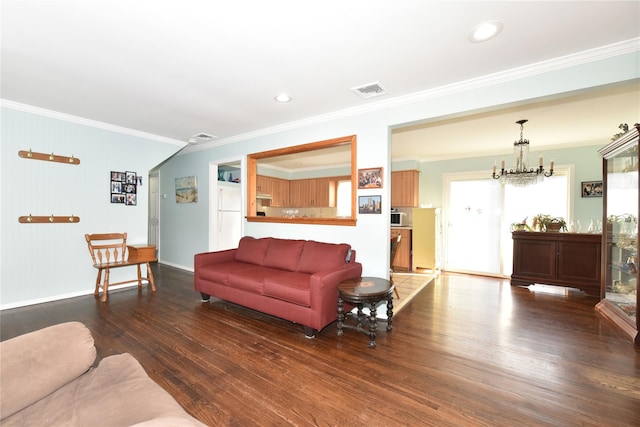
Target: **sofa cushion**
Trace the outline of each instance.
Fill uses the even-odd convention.
[[[42,329],[10,339],[0,343],[0,376],[2,380],[0,391],[0,406],[3,419],[33,404],[58,389],[75,380],[93,365],[96,355],[93,338],[88,328],[80,322],[67,322]]]
[[[161,387],[150,378],[136,359],[128,353],[106,357],[100,361],[99,365],[78,379],[44,398],[11,417],[3,421],[2,426],[127,426],[158,418],[160,419],[169,417],[182,420],[172,425],[181,426],[199,426],[203,425],[185,413],[181,406]],[[47,365],[49,369],[56,370],[56,365]]]
[[[260,295],[263,295],[263,284],[266,277],[277,275],[282,271],[259,266],[251,266],[251,267],[241,270],[229,273],[228,280],[228,286],[231,287]]]
[[[308,307],[311,307],[311,302],[310,281],[311,275],[306,273],[294,272],[287,272],[276,276],[265,278],[264,283],[264,295]]]
[[[250,236],[241,237],[235,256],[236,261],[244,262],[261,266],[264,265],[264,259],[271,239],[267,238],[257,239]]]
[[[312,274],[319,272],[337,268],[346,264],[346,256],[350,248],[349,244],[335,244],[312,241],[306,241],[302,253],[297,269],[300,272]]]
[[[254,265],[235,261],[225,262],[199,267],[197,271],[198,276],[200,279],[209,281],[223,285],[228,286],[228,275],[231,273],[253,267]]]
[[[264,266],[290,271],[296,271],[305,241],[303,240],[295,240],[272,238],[269,244],[268,250],[264,259]]]

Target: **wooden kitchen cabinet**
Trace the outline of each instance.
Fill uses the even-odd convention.
[[[290,180],[290,207],[310,207],[310,198],[309,194],[311,187],[311,180],[305,179],[301,180]]]
[[[314,179],[307,179],[293,180],[289,181],[290,187],[290,195],[291,207],[326,207],[330,206],[329,193],[330,195],[330,187],[332,180],[331,178],[318,178]]]
[[[601,234],[514,231],[512,235],[513,239],[513,273],[511,277],[511,285],[525,286],[536,283],[565,286],[579,289],[592,296],[599,296],[600,292],[601,268]]]
[[[272,197],[271,206],[276,207],[286,207],[290,206],[290,184],[289,180],[282,179],[278,178],[271,178],[271,193]]]
[[[391,173],[391,207],[418,207],[419,201],[419,171],[415,170],[409,170],[407,171],[397,171]]]
[[[271,194],[271,178],[267,176],[257,175],[256,178],[256,189],[258,194]]]
[[[402,236],[396,254],[392,267],[394,271],[411,271],[411,259],[412,237],[412,231],[410,228],[398,227],[391,227],[391,236],[395,237],[399,234]]]

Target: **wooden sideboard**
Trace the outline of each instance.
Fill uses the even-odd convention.
[[[513,239],[513,273],[511,277],[511,284],[525,286],[535,283],[565,286],[579,289],[592,296],[599,296],[601,284],[601,234],[514,231],[512,235]]]

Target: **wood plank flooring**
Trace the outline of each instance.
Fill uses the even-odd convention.
[[[640,355],[628,338],[594,311],[596,299],[579,294],[557,295],[534,293],[497,279],[443,274],[421,292],[394,318],[393,332],[379,331],[376,349],[368,348],[367,336],[348,330],[339,338],[333,323],[311,340],[305,338],[301,326],[218,300],[203,304],[193,288],[191,273],[162,265],[153,266],[158,291],[153,295],[147,288],[112,292],[106,305],[89,296],[0,312],[0,333],[3,340],[56,323],[74,320],[85,322],[94,335],[99,358],[126,351],[134,355],[151,376],[197,418],[214,426],[640,426]]]

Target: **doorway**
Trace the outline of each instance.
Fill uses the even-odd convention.
[[[444,229],[445,254],[444,269],[450,271],[493,276],[510,276],[512,272],[513,248],[510,225],[527,218],[529,225],[536,214],[547,214],[567,219],[571,217],[571,184],[572,166],[556,167],[553,176],[537,184],[524,187],[518,187],[507,184],[503,185],[497,180],[486,178],[486,172],[475,172],[464,174],[443,174],[444,190],[443,204],[445,208]]]
[[[236,248],[243,233],[243,219],[246,214],[246,209],[243,202],[246,198],[241,179],[246,175],[243,159],[230,159],[210,163],[209,184],[210,191],[209,204],[209,251],[216,251]]]
[[[159,172],[155,171],[149,175],[149,190],[148,221],[148,244],[157,246],[156,247],[157,254],[159,254],[160,234],[160,206],[159,183]]]

